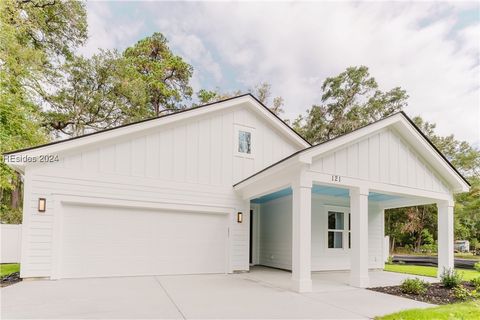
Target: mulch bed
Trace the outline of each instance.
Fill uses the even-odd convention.
[[[22,280],[20,277],[20,276],[19,272],[16,272],[9,275],[2,277],[0,281],[0,287],[5,287],[16,283],[22,281]]]
[[[428,303],[437,304],[439,305],[459,302],[462,301],[454,297],[453,290],[446,288],[440,283],[432,283],[427,289],[426,293],[420,295],[408,294],[402,292],[399,286],[380,287],[370,288],[368,289],[375,291],[407,298]],[[473,285],[469,282],[463,282],[464,287],[470,290],[474,289]]]

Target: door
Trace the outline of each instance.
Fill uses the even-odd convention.
[[[220,273],[227,273],[227,253],[228,243],[227,214],[170,211],[77,205],[64,206],[62,222],[62,240],[60,254],[60,278],[81,277],[128,276],[145,275]]]

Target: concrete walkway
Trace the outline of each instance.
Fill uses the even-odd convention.
[[[305,319],[365,319],[406,309],[432,306],[411,300],[348,286],[346,282],[349,274],[340,272],[314,273],[314,292],[306,294],[299,294],[289,290],[290,273],[266,268],[255,268],[252,272],[230,275],[145,276],[139,277],[104,278],[26,281],[1,289],[1,318],[59,318],[66,319],[93,318],[206,319]],[[395,284],[407,276],[393,273],[371,272],[372,284]]]

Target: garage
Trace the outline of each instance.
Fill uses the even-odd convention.
[[[227,273],[228,235],[227,215],[218,213],[205,213],[150,209],[82,205],[64,205],[61,226],[61,245],[59,258],[60,278],[151,275],[193,274],[206,273]]]

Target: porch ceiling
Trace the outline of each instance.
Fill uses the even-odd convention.
[[[314,184],[312,188],[312,193],[336,197],[345,198],[349,198],[349,190],[344,188],[340,188]],[[251,201],[253,203],[260,204],[264,203],[293,194],[291,188],[286,188],[257,198],[256,198]],[[379,202],[393,200],[401,199],[404,197],[373,192],[369,192],[369,201],[375,202]]]

